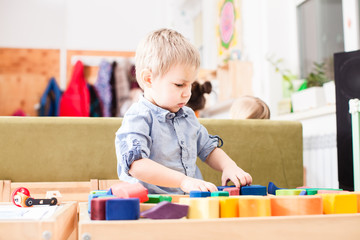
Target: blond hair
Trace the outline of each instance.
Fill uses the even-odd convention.
[[[235,100],[235,101],[232,105],[230,111],[231,118],[236,119],[270,119],[270,110],[267,104],[259,98],[252,96],[243,96]]]
[[[159,29],[148,34],[140,43],[137,48],[135,58],[136,74],[136,78],[141,88],[144,88],[140,78],[141,70],[148,69],[153,73],[153,77],[162,76],[168,72],[171,66],[178,64],[182,64],[188,66],[194,66],[197,71],[200,65],[200,55],[198,50],[181,34],[171,29]]]

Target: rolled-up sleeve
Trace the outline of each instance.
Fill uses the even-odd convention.
[[[221,147],[222,145],[222,140],[219,136],[215,135],[210,135],[204,126],[201,125],[199,130],[198,133],[198,137],[197,146],[198,152],[197,154],[199,158],[203,161],[205,161],[210,153],[217,147]]]
[[[143,116],[139,115],[129,115],[123,119],[122,125],[116,133],[115,141],[115,145],[117,160],[118,167],[117,168],[119,177],[124,174],[130,176],[129,171],[131,164],[135,161],[144,158],[148,158],[150,153],[151,144],[150,131],[150,124],[148,120]]]

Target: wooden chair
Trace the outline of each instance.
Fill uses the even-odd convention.
[[[91,179],[90,181],[74,182],[12,182],[9,180],[0,180],[0,200],[3,202],[11,202],[11,195],[14,190],[19,187],[25,187],[30,191],[31,197],[36,198],[45,198],[47,191],[59,191],[61,195],[61,201],[71,201],[84,202],[88,201],[88,196],[90,191],[99,189],[99,183],[97,179]]]

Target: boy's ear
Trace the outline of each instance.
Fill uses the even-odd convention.
[[[151,70],[147,69],[143,69],[145,70],[142,70],[140,75],[142,83],[147,87],[151,87],[152,83],[152,74]]]

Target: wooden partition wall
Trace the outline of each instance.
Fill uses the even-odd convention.
[[[26,114],[30,116],[38,116],[36,106],[39,102],[42,95],[51,77],[55,77],[60,87],[60,49],[31,49],[9,48],[0,48],[0,116],[9,116],[14,114],[17,110],[21,110]],[[136,54],[134,52],[112,51],[99,51],[67,50],[66,79],[66,87],[71,77],[73,67],[71,62],[72,56],[85,56],[124,57],[132,57]],[[85,77],[89,83],[93,83],[97,80],[98,66],[85,66]]]
[[[35,107],[39,102],[41,96],[50,78],[54,77],[59,81],[60,69],[60,51],[55,49],[28,49],[6,48],[0,48],[0,116],[6,116],[11,115],[16,111],[20,109],[27,114],[35,117],[37,114]]]

